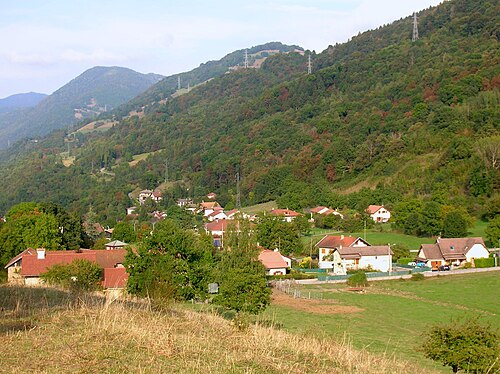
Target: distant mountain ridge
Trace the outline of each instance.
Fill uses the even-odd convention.
[[[142,74],[127,68],[117,67],[107,67],[97,66],[86,71],[53,93],[42,100],[34,107],[16,112],[6,113],[0,116],[0,148],[5,148],[8,143],[25,137],[42,136],[47,134],[52,130],[71,126],[86,118],[93,118],[105,111],[110,110],[128,101],[159,81],[163,76],[155,74]]]
[[[22,93],[11,95],[0,100],[0,113],[4,113],[35,106],[48,95],[46,94],[31,92],[27,93]]]

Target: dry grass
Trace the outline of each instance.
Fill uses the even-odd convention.
[[[395,359],[354,350],[348,343],[338,344],[333,341],[295,335],[270,328],[253,325],[241,332],[220,316],[186,310],[181,306],[173,307],[167,311],[154,311],[146,304],[116,302],[108,305],[103,299],[91,298],[70,302],[67,298],[65,307],[61,308],[62,304],[42,309],[42,313],[29,313],[31,322],[25,329],[14,329],[1,333],[0,355],[2,359],[1,372],[32,373],[85,372],[190,373],[350,373],[409,373],[422,371]],[[4,314],[12,314],[16,308],[16,302],[10,302],[2,307]],[[4,291],[7,287],[0,287],[0,297]],[[4,322],[3,315],[0,324]]]

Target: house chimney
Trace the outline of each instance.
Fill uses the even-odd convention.
[[[40,260],[45,259],[45,248],[37,248],[37,259],[39,259]]]

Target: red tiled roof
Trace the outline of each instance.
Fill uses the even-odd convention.
[[[211,231],[221,231],[225,232],[227,228],[228,222],[227,220],[217,220],[206,224],[205,226],[206,230]]]
[[[383,206],[375,205],[370,205],[366,210],[369,214],[373,214],[375,213],[382,208],[383,208]]]
[[[300,216],[301,214],[292,210],[286,209],[275,209],[270,212],[270,213],[277,216],[293,217]]]
[[[312,213],[316,213],[317,214],[325,209],[329,209],[323,206],[319,206],[317,207],[313,208],[309,211]]]
[[[11,260],[6,267],[10,266],[21,258],[21,276],[38,276],[55,264],[68,264],[77,259],[85,259],[96,263],[103,268],[112,268],[119,264],[123,263],[125,259],[126,250],[90,250],[84,249],[77,251],[45,251],[45,259],[38,259],[36,250],[29,248]]]
[[[119,267],[115,268],[104,268],[104,273],[103,288],[124,288],[128,279],[128,274],[124,267]]]
[[[282,257],[280,253],[270,250],[265,249],[260,252],[258,258],[262,263],[266,269],[286,268],[289,266],[288,265]]]
[[[425,259],[430,260],[443,259],[442,253],[441,252],[437,244],[421,244],[420,250],[423,252],[423,255]]]
[[[235,214],[239,213],[239,210],[237,209],[233,209],[229,211],[226,214],[228,217]]]
[[[157,198],[160,197],[162,197],[162,192],[160,190],[157,190],[153,191],[152,195]]]
[[[389,246],[367,246],[365,247],[344,247],[335,249],[338,251],[342,258],[351,259],[360,258],[364,256],[382,256],[390,254],[392,255],[393,253]]]
[[[358,237],[358,238],[350,236],[345,237],[341,236],[326,235],[324,238],[319,241],[316,245],[316,247],[321,248],[339,248],[340,246],[345,247],[349,247],[353,245],[357,241],[362,239]]]

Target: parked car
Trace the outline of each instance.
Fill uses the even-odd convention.
[[[417,263],[415,262],[408,262],[409,267],[410,266],[412,266],[416,267],[417,265]]]
[[[450,266],[448,265],[440,265],[438,268],[439,271],[448,271],[450,270]]]

